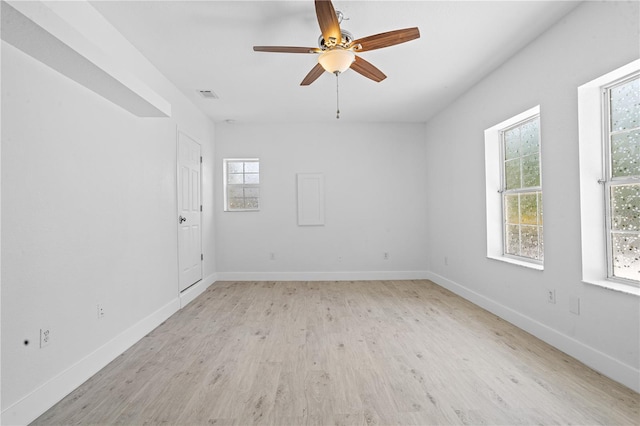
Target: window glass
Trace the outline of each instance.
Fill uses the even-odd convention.
[[[244,211],[259,210],[260,202],[260,196],[259,159],[224,159],[223,166],[225,179],[224,188],[225,211]]]
[[[608,115],[605,119],[608,129],[604,147],[608,157],[608,178],[605,183],[606,203],[608,207],[606,216],[609,274],[610,278],[628,280],[640,283],[640,76],[635,77],[615,84],[605,90],[608,106]]]
[[[543,238],[541,174],[540,165],[540,145],[539,116],[535,116],[502,131],[502,155],[504,159],[502,168],[503,182],[503,217],[504,253],[510,255],[537,261],[543,261]]]

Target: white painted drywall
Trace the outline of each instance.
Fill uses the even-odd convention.
[[[261,207],[259,212],[222,212],[222,173],[216,174],[216,245],[219,275],[223,277],[273,277],[299,279],[315,277],[325,279],[356,278],[381,272],[378,277],[403,277],[406,273],[426,271],[426,224],[424,220],[427,202],[424,133],[424,124],[339,124],[318,126],[299,124],[283,125],[253,124],[221,124],[216,127],[216,164],[222,164],[223,158],[260,158]],[[324,226],[311,227],[297,226],[297,173],[321,173],[324,177]],[[389,260],[384,259],[384,252],[389,252]]]
[[[82,31],[95,31],[95,42],[117,62],[133,72],[172,104],[172,118],[139,118],[2,41],[2,277],[2,421],[8,424],[29,422],[85,379],[126,347],[179,307],[177,259],[176,136],[179,128],[203,145],[203,230],[204,278],[213,281],[215,274],[213,231],[213,124],[103,20],[81,1],[76,18],[86,24]],[[51,345],[39,349],[39,328],[51,327]],[[97,304],[104,306],[105,317],[98,319]]]
[[[639,2],[585,2],[557,24],[428,123],[426,127],[428,184],[429,269],[436,280],[488,307],[507,312],[528,328],[592,366],[637,390],[640,386],[638,372],[640,361],[640,300],[636,297],[582,283],[578,156],[577,87],[639,57]],[[484,162],[484,130],[539,103],[541,119],[545,262],[544,271],[538,271],[486,258]],[[557,303],[552,305],[546,301],[546,291],[555,288]],[[580,315],[572,314],[569,309],[580,297]]]

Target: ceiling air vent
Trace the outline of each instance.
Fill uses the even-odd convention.
[[[203,98],[208,99],[219,99],[218,95],[213,92],[214,91],[208,90],[198,90],[198,92]]]

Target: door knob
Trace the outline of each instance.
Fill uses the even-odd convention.
[[[186,221],[187,219],[184,217],[180,216],[179,218],[179,222],[180,224]]]

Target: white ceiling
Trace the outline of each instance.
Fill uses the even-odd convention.
[[[279,1],[92,1],[93,5],[147,58],[214,121],[259,122],[318,122],[335,121],[336,99],[336,77],[326,73],[310,86],[301,88],[300,82],[316,63],[317,55],[253,52],[253,45],[274,45],[316,47],[320,33],[312,0]],[[578,5],[576,1],[358,1],[333,0],[333,6],[348,18],[340,24],[357,38],[406,27],[419,27],[422,38],[399,45],[359,54],[380,69],[388,76],[386,80],[376,83],[350,70],[339,76],[341,122],[425,122]],[[197,90],[213,90],[220,98],[215,100],[204,100]]]

